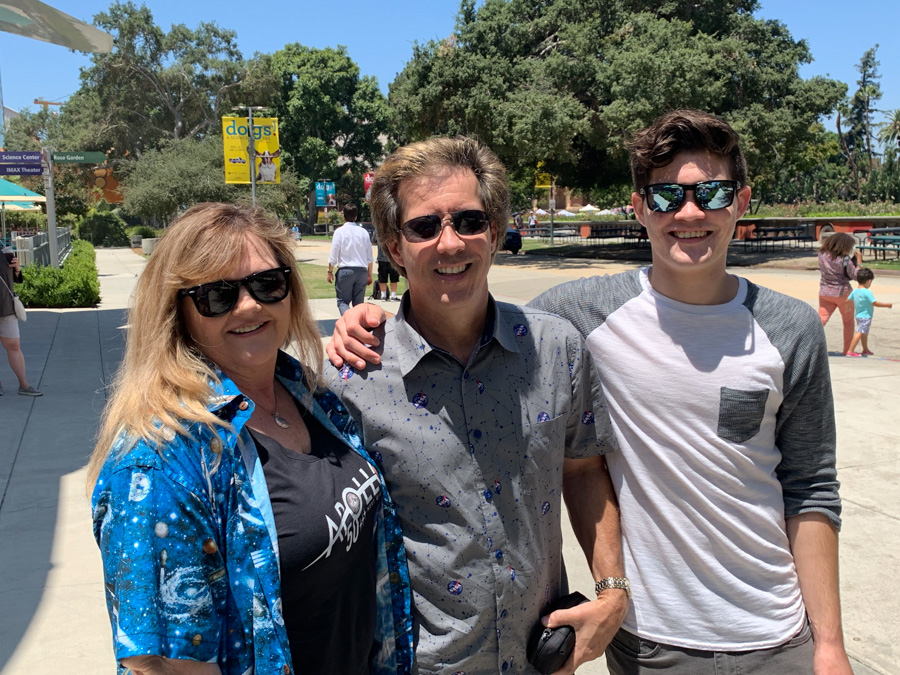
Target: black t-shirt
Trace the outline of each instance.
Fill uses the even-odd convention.
[[[299,406],[311,437],[312,454],[304,455],[287,449],[275,440],[256,431],[251,432],[258,449],[272,505],[279,546],[283,613],[295,672],[319,675],[362,675],[368,672],[368,662],[375,636],[375,557],[374,520],[381,489],[376,472],[364,459],[342,444]]]

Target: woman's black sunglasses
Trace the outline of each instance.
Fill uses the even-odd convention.
[[[406,240],[410,242],[422,242],[431,240],[439,236],[443,228],[443,216],[435,214],[431,214],[414,218],[402,224],[400,229]],[[464,236],[481,234],[487,230],[490,222],[486,212],[478,210],[463,210],[449,214],[451,224],[459,235]]]
[[[684,202],[686,191],[693,191],[699,208],[706,211],[722,209],[730,206],[733,202],[735,194],[741,186],[741,182],[730,180],[714,180],[690,184],[664,183],[648,185],[640,189],[639,193],[643,196],[652,211],[661,212],[670,212],[678,210]]]
[[[292,271],[290,265],[257,272],[243,279],[230,281],[225,280],[207,283],[178,291],[178,297],[190,297],[193,301],[198,313],[205,317],[216,317],[231,311],[237,302],[241,286],[246,286],[249,293],[256,301],[265,304],[272,304],[282,301],[288,294],[290,290],[289,278]]]

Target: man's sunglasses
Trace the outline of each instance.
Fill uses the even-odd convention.
[[[672,212],[677,210],[683,205],[686,191],[693,191],[699,208],[706,211],[722,209],[728,207],[733,203],[735,194],[741,187],[741,182],[730,180],[713,180],[690,184],[664,183],[648,185],[640,189],[640,193],[652,211],[661,212]]]
[[[271,304],[283,301],[290,291],[289,277],[292,271],[290,265],[257,272],[243,279],[230,281],[225,280],[207,283],[177,291],[179,297],[190,297],[193,301],[198,313],[205,317],[216,317],[231,311],[237,302],[241,286],[246,286],[249,293],[255,300],[263,304]]]
[[[431,240],[439,236],[443,228],[443,216],[432,214],[414,218],[402,224],[400,229],[406,240],[410,242],[423,242]],[[486,231],[490,223],[488,216],[484,211],[476,210],[462,210],[449,215],[451,224],[459,235],[464,236],[481,234]]]

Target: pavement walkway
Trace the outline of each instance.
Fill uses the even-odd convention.
[[[113,672],[110,629],[105,607],[100,559],[92,534],[84,471],[108,387],[122,354],[126,304],[145,261],[128,249],[98,249],[102,301],[97,308],[78,310],[31,310],[22,331],[29,379],[45,393],[38,399],[15,396],[15,379],[5,360],[0,365],[0,378],[7,392],[0,402],[0,675],[65,673],[75,675]],[[900,432],[895,418],[900,408],[900,306],[893,310],[877,310],[870,346],[878,356],[866,359],[831,358],[839,432],[838,460],[844,506],[844,526],[841,537],[841,563],[845,637],[856,675],[900,673],[900,598],[894,581],[900,566]],[[490,284],[497,299],[523,303],[553,285],[573,278],[625,270],[633,264],[554,259],[503,253],[491,271]],[[743,268],[737,271],[755,282],[815,303],[819,274],[801,269]],[[591,589],[590,575],[570,530],[566,532],[566,559],[573,588]],[[329,334],[338,314],[334,299],[312,301],[322,334]],[[900,303],[900,277],[878,276],[873,289],[879,299]],[[299,242],[296,259],[321,264],[328,256],[327,242]],[[840,345],[840,323],[834,319],[826,329],[830,345]],[[597,675],[607,672],[601,660],[579,669],[579,675]]]

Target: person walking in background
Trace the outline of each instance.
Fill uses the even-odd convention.
[[[854,316],[853,303],[848,299],[851,291],[850,280],[857,280],[857,267],[861,260],[859,252],[852,256],[856,243],[855,237],[846,233],[836,233],[822,241],[818,257],[818,262],[820,271],[819,316],[824,327],[836,309],[840,311],[843,327],[842,355],[847,355],[853,335],[853,326]]]
[[[378,285],[380,292],[380,299],[387,301],[390,300],[399,302],[400,298],[397,293],[398,289],[399,273],[392,265],[390,258],[382,245],[378,243],[378,252],[377,259],[378,267],[377,271],[378,275]],[[388,281],[390,281],[390,294],[388,291]]]
[[[339,311],[342,316],[351,305],[355,306],[364,302],[366,289],[372,281],[373,254],[371,241],[367,232],[356,222],[358,211],[356,205],[348,204],[343,209],[345,223],[334,232],[328,264],[327,279],[328,283],[334,283]],[[333,274],[337,266],[337,277]]]
[[[847,357],[856,357],[872,355],[874,353],[868,349],[868,337],[875,307],[886,308],[892,308],[892,303],[877,301],[870,288],[874,279],[874,274],[872,270],[867,268],[858,268],[857,273],[858,288],[852,291],[848,299],[854,305],[858,331],[854,334],[847,353]],[[856,353],[856,345],[862,340],[862,353]]]
[[[13,299],[13,283],[22,283],[22,273],[18,259],[10,248],[0,255],[0,317],[0,343],[6,351],[9,364],[19,383],[18,395],[35,397],[42,396],[42,393],[31,386],[27,379],[24,355],[21,349],[19,327]],[[4,394],[1,382],[0,384],[0,395]]]

